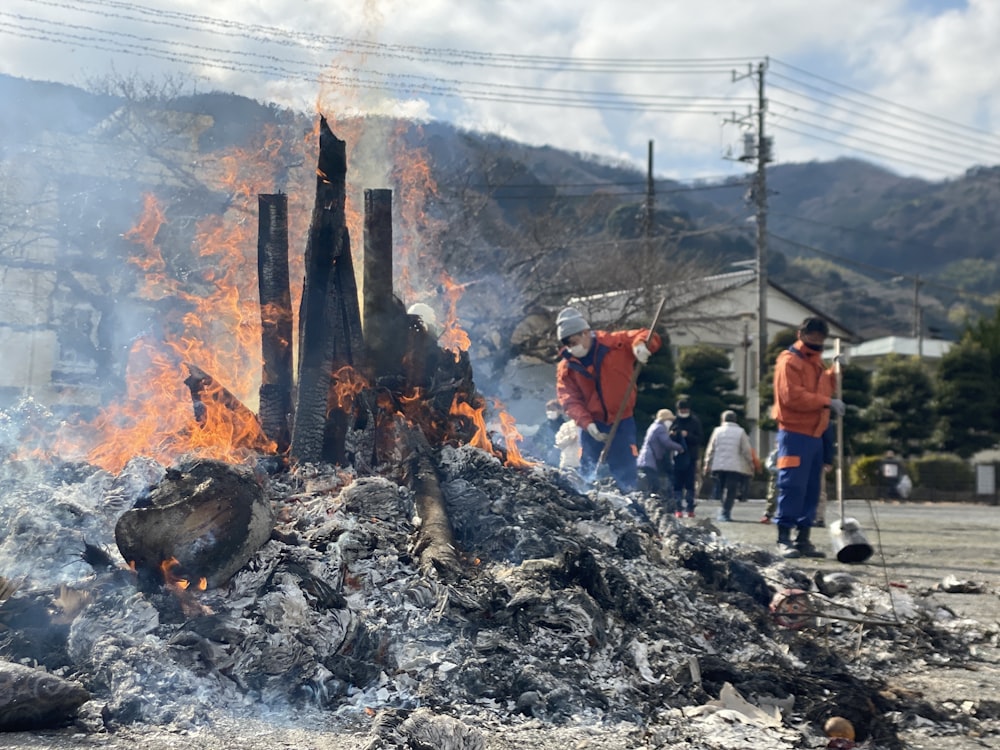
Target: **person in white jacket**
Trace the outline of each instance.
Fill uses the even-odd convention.
[[[581,450],[579,436],[579,429],[574,421],[568,419],[560,427],[556,433],[554,441],[556,448],[560,451],[559,468],[565,470],[579,470]]]
[[[749,436],[737,422],[737,415],[733,410],[723,412],[720,426],[715,428],[710,438],[705,454],[703,469],[706,474],[711,471],[718,488],[717,493],[722,501],[722,507],[716,520],[730,522],[732,507],[746,477],[753,474],[753,455]]]

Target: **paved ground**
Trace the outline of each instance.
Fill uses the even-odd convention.
[[[836,561],[829,528],[815,528],[812,533],[813,544],[829,553],[826,560],[799,559],[794,564],[807,569],[844,569],[875,585],[884,584],[886,579],[920,589],[934,585],[949,575],[982,583],[992,593],[987,595],[965,594],[949,594],[949,601],[962,609],[967,606],[974,610],[981,610],[994,623],[1000,616],[1000,543],[1000,507],[980,504],[874,502],[846,500],[845,514],[858,520],[865,538],[876,550],[875,555],[864,565],[845,565]],[[726,538],[772,548],[777,540],[774,526],[758,523],[764,507],[763,500],[751,500],[734,506],[732,523],[716,523]],[[696,511],[701,518],[714,519],[720,503],[702,500]],[[838,503],[830,502],[826,521],[831,522],[839,518]]]

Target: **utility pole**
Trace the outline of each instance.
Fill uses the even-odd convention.
[[[757,325],[756,339],[757,347],[757,371],[756,448],[761,455],[764,451],[763,436],[759,426],[766,412],[760,392],[768,370],[767,351],[768,334],[767,325],[767,294],[768,290],[767,269],[768,254],[767,231],[767,199],[766,166],[772,159],[771,139],[765,132],[767,101],[765,94],[765,78],[768,62],[766,57],[755,69],[751,65],[745,75],[733,74],[733,82],[746,78],[754,78],[757,86],[757,107],[755,115],[756,137],[755,149],[750,141],[752,134],[745,134],[744,152],[740,161],[756,161],[756,169],[750,191],[750,199],[755,208],[756,237]],[[732,121],[747,124],[749,117],[738,119],[734,117]]]
[[[753,197],[756,208],[756,253],[758,312],[758,391],[766,376],[768,363],[766,352],[768,336],[767,329],[767,263],[768,257],[767,234],[767,202],[766,165],[770,158],[770,141],[765,134],[765,118],[767,102],[765,96],[765,74],[767,63],[766,58],[757,68],[758,103],[757,116],[757,167],[754,180]],[[758,398],[758,424],[763,407]]]
[[[922,360],[923,353],[922,318],[922,312],[919,299],[920,289],[923,283],[919,275],[914,277],[913,326],[913,337],[917,340],[918,352],[918,357]]]

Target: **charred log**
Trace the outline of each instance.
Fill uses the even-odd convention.
[[[321,118],[316,195],[305,255],[305,277],[299,322],[300,346],[297,395],[292,435],[292,456],[302,462],[334,461],[343,463],[344,455],[336,455],[338,440],[327,440],[328,396],[332,374],[341,366],[354,364],[363,357],[360,312],[345,216],[346,182],[346,144],[332,133],[325,118]]]
[[[400,420],[396,420],[397,435],[400,443],[410,452],[409,473],[410,485],[414,493],[414,506],[420,521],[413,544],[413,553],[419,559],[421,570],[426,573],[433,570],[446,579],[451,580],[460,574],[461,566],[456,550],[453,531],[447,512],[438,476],[432,460],[430,447],[421,431],[404,423]]]
[[[183,579],[195,587],[203,578],[205,587],[210,588],[225,584],[269,538],[274,524],[273,511],[261,487],[249,472],[221,462],[201,461],[182,468],[168,470],[166,477],[152,489],[143,507],[135,507],[123,514],[115,527],[115,540],[124,559],[132,564],[145,582],[162,583],[171,579]]]
[[[364,332],[369,366],[375,378],[394,378],[400,375],[405,352],[400,344],[406,340],[397,334],[406,326],[405,310],[402,304],[393,294],[392,201],[392,191],[387,189],[367,189],[364,193],[364,244],[363,263],[364,285]]]
[[[292,365],[292,316],[288,261],[288,207],[286,194],[258,195],[259,202],[258,231],[258,281],[262,330],[262,355],[263,365],[260,392],[260,420],[265,434],[275,442],[280,453],[287,452],[291,442],[290,423],[292,407],[293,370]]]
[[[274,445],[266,436],[255,414],[242,403],[238,398],[216,381],[213,377],[197,366],[191,363],[184,363],[190,374],[184,381],[190,391],[196,421],[203,427],[216,426],[211,423],[216,420],[227,425],[227,430],[231,436],[230,442],[233,448],[244,449],[260,453],[273,453]]]
[[[92,698],[87,690],[81,685],[41,670],[6,662],[0,662],[0,731],[18,731],[32,729],[62,727],[72,722],[78,708]]]

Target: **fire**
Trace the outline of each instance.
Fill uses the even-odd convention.
[[[129,262],[143,273],[136,296],[157,306],[157,329],[133,341],[126,367],[125,395],[88,424],[67,425],[53,448],[62,456],[80,457],[115,473],[134,455],[146,455],[168,466],[184,453],[237,462],[245,460],[251,450],[266,449],[254,415],[261,372],[261,320],[255,274],[257,241],[256,230],[257,194],[274,192],[285,180],[277,171],[291,160],[275,128],[266,128],[248,148],[228,150],[208,167],[207,187],[228,198],[219,213],[198,223],[191,246],[177,245],[176,228],[171,226],[169,209],[157,195],[146,195],[141,216],[125,237],[134,243],[135,251]],[[188,361],[210,375],[214,383],[203,395],[196,418],[185,382]],[[309,214],[301,204],[303,191],[289,191],[289,216]],[[248,409],[237,415],[219,395],[223,388]],[[302,278],[300,257],[292,253],[296,266],[290,270],[291,278]],[[290,229],[289,247],[304,244]],[[293,309],[301,295],[301,284],[293,289]]]
[[[439,340],[442,347],[455,352],[456,362],[459,358],[458,352],[469,350],[471,341],[467,333],[460,327],[457,312],[457,305],[464,291],[464,285],[456,284],[447,273],[442,273],[441,280],[448,306],[444,322],[444,330]]]
[[[349,413],[353,410],[356,396],[369,387],[368,381],[350,366],[345,366],[337,370],[332,377],[328,402],[330,408],[336,408],[341,411]]]
[[[485,420],[483,407],[476,408],[464,401],[459,401],[457,398],[452,402],[451,413],[457,415],[465,417],[471,420],[476,429],[476,431],[469,443],[473,446],[489,452],[493,453],[493,447],[488,435]]]
[[[535,466],[533,462],[527,460],[521,455],[518,445],[524,439],[516,426],[516,419],[505,411],[499,401],[494,401],[494,408],[498,411],[498,415],[501,425],[501,432],[504,437],[507,454],[506,465],[514,467],[525,467]]]
[[[190,588],[191,583],[188,579],[180,577],[174,574],[174,569],[180,566],[180,562],[175,558],[172,557],[161,562],[160,569],[164,580],[164,584],[169,588],[173,588],[185,591]],[[207,588],[207,579],[201,576],[195,585],[196,590],[205,591]]]

